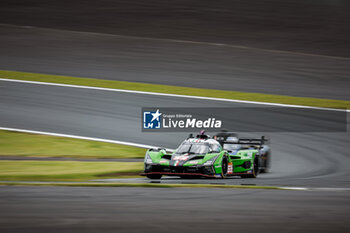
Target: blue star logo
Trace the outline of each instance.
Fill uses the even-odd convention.
[[[143,112],[143,128],[146,129],[157,129],[161,128],[161,117],[162,113],[159,112],[159,110],[158,108],[155,112],[147,111]]]

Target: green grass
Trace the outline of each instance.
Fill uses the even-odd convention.
[[[130,146],[85,140],[33,134],[5,131],[0,129],[0,156],[7,156],[44,157],[52,158],[57,157],[82,158],[143,158],[145,153],[146,149],[139,148]],[[84,181],[98,178],[125,177],[137,177],[143,168],[143,162],[98,162],[62,161],[20,161],[0,160],[0,180],[15,181],[21,180],[26,181]]]
[[[350,101],[314,98],[298,97],[253,93],[233,91],[228,91],[208,89],[194,88],[165,85],[151,84],[132,82],[104,80],[98,79],[82,78],[32,73],[19,72],[13,71],[4,71],[0,71],[0,78],[24,80],[56,83],[99,87],[119,89],[133,90],[151,92],[176,94],[185,95],[190,95],[231,99],[253,101],[275,103],[289,104],[320,107],[343,109],[350,109]]]
[[[19,182],[1,182],[0,180],[0,185],[15,186],[66,186],[97,187],[135,187],[158,188],[212,188],[235,189],[258,189],[281,190],[287,190],[287,188],[281,188],[274,186],[266,186],[244,185],[237,185],[203,184],[171,184],[149,183],[98,183],[94,182],[84,183],[79,182],[75,183],[55,183],[51,182],[43,183],[33,182],[29,183]]]
[[[81,158],[143,158],[147,149],[130,146],[85,140],[51,136],[5,131],[0,129],[0,156],[15,156],[38,157],[58,157]]]
[[[20,161],[0,160],[0,180],[5,181],[19,181],[17,180],[26,181],[84,181],[93,179],[97,179],[115,177],[126,177],[135,176],[143,170],[143,162],[95,162],[61,161]]]

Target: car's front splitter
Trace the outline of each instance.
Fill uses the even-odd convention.
[[[217,176],[215,175],[210,175],[198,173],[180,173],[164,172],[151,172],[147,173],[143,173],[139,174],[142,176],[153,175],[160,175],[177,176],[200,176],[204,177],[217,178]]]

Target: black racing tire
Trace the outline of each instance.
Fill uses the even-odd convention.
[[[150,174],[145,176],[147,176],[147,178],[152,179],[161,179],[162,175],[160,174]]]
[[[256,178],[258,176],[259,172],[259,162],[258,158],[255,158],[253,165],[253,173],[249,174],[241,175],[241,178]]]
[[[224,156],[222,162],[222,171],[221,175],[223,179],[226,178],[227,173],[228,169],[228,160],[226,156]]]
[[[270,163],[269,165],[270,161],[270,157],[268,152],[266,155],[266,160],[265,158],[263,168],[260,169],[260,172],[263,173],[268,173],[269,171]]]

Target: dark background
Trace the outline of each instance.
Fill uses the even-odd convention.
[[[2,0],[0,4],[0,21],[3,23],[62,29],[107,33],[112,34],[174,39],[232,44],[260,48],[293,51],[346,57],[350,57],[350,32],[349,28],[350,16],[350,2],[345,0],[216,0],[178,0],[174,1],[166,0],[77,0],[73,1],[67,0]]]
[[[350,2],[337,0],[237,0],[233,1],[191,0],[170,1],[166,0],[108,0],[63,1],[47,0],[1,0],[0,5],[0,69],[96,78],[229,90],[299,96],[350,100],[349,90],[350,54]]]

